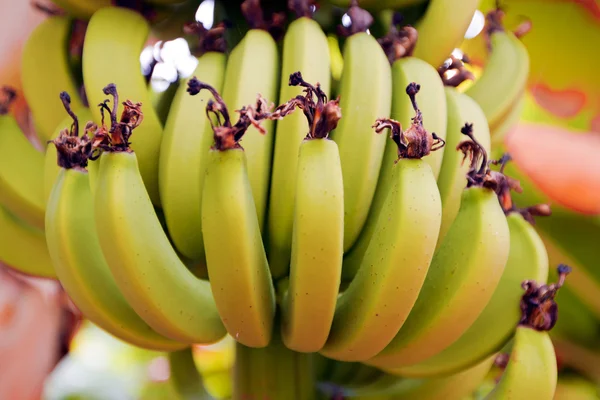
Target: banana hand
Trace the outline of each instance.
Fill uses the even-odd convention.
[[[543,243],[530,223],[526,221],[520,213],[514,212],[507,217],[510,236],[510,254],[503,275],[491,299],[481,314],[469,329],[455,342],[440,353],[416,365],[387,371],[401,376],[414,377],[425,377],[443,375],[456,372],[472,366],[484,359],[488,358],[506,344],[514,333],[514,329],[520,318],[519,300],[522,295],[521,282],[525,280],[534,280],[541,283],[546,283],[548,276],[548,257]]]
[[[408,140],[408,154],[402,144],[398,146],[399,160],[393,163],[393,180],[369,245],[366,250],[357,274],[346,291],[339,298],[330,335],[321,353],[331,358],[347,361],[361,361],[369,359],[380,352],[390,343],[404,323],[415,303],[432,259],[441,219],[441,202],[431,167],[420,158],[428,153],[412,154],[412,146],[419,145],[428,134],[419,123],[421,114],[416,108],[415,124],[404,134],[398,122],[389,119],[376,121],[376,132],[391,128],[393,142],[400,144]],[[413,89],[417,86],[412,83],[406,91]],[[420,131],[422,136],[411,136]],[[414,101],[414,92],[409,95]]]

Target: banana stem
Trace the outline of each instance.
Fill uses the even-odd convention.
[[[311,354],[295,352],[286,348],[278,332],[266,348],[250,348],[238,343],[236,345],[236,357],[234,369],[234,379],[233,400],[250,399],[274,399],[307,400],[314,399],[316,395],[315,391],[316,387],[313,368],[313,358]]]

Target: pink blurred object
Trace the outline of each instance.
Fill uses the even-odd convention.
[[[515,163],[545,195],[558,204],[584,214],[600,214],[600,134],[596,132],[581,133],[550,125],[527,123],[521,123],[505,138],[505,144]]]
[[[4,267],[0,268],[0,399],[21,400],[32,400],[40,398],[45,378],[55,366],[59,358],[60,343],[59,339],[62,327],[62,292],[58,283],[53,281],[31,278],[15,274]]]

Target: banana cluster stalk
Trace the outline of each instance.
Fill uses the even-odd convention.
[[[0,94],[0,260],[21,273],[57,279],[84,316],[111,335],[141,348],[168,352],[175,388],[183,398],[208,397],[193,361],[191,345],[215,343],[228,335],[236,341],[233,399],[245,397],[298,400],[332,397],[463,400],[489,380],[488,398],[553,398],[557,383],[556,355],[550,338],[577,355],[591,352],[597,341],[600,304],[595,238],[600,234],[599,222],[540,205],[517,208],[524,197],[510,194],[527,192],[500,141],[519,119],[528,78],[529,57],[519,38],[526,29],[510,32],[502,25],[503,10],[489,12],[483,34],[490,52],[482,73],[476,80],[468,65],[468,57],[456,54],[478,1],[412,0],[360,1],[331,0],[320,9],[310,0],[290,0],[287,5],[296,17],[288,23],[284,13],[264,13],[258,0],[244,0],[239,15],[217,3],[214,27],[207,29],[198,22],[185,25],[184,33],[198,36],[197,68],[161,94],[153,92],[140,70],[139,53],[153,34],[163,36],[197,0],[148,0],[124,7],[107,0],[55,0],[66,13],[46,18],[29,38],[22,54],[23,94],[30,108],[42,152],[29,142],[8,110],[16,94],[7,87]],[[247,22],[247,31],[235,28],[240,40],[233,44],[221,12]],[[335,6],[349,6],[337,33],[320,26],[334,15]],[[491,378],[499,369],[497,355],[508,347],[512,351],[498,384]],[[557,284],[547,266],[562,263],[574,266],[567,285],[554,300],[570,269],[561,265]],[[404,24],[399,12],[422,14],[413,26]],[[378,38],[382,22],[390,28]],[[590,363],[574,360],[582,370]],[[557,300],[564,318],[557,319]]]

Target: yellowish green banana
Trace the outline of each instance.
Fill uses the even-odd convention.
[[[557,360],[553,344],[548,331],[552,329],[557,319],[557,306],[554,300],[557,290],[563,285],[566,275],[570,272],[570,268],[564,265],[558,266],[559,280],[556,284],[546,285],[529,280],[523,282],[523,287],[526,291],[521,301],[522,316],[516,331],[508,362],[500,380],[494,388],[485,398],[486,400],[497,399],[530,399],[553,400],[557,383]]]
[[[24,274],[41,277],[52,278],[57,278],[48,252],[46,242],[46,238],[43,230],[29,225],[15,216],[8,210],[4,207],[0,205],[0,261],[10,267]]]
[[[250,105],[245,107],[237,124],[232,127],[227,107],[216,90],[205,83],[193,79],[187,84],[190,94],[195,95],[205,89],[213,95],[214,100],[207,103],[207,113],[212,112],[215,119],[224,125],[214,127],[214,144],[209,153],[202,197],[202,231],[212,294],[222,320],[229,334],[246,347],[258,348],[267,346],[271,339],[275,309],[275,297],[274,288],[262,240],[246,162],[246,152],[238,143],[252,121],[259,121],[266,102],[262,99],[257,100],[257,106]]]
[[[529,56],[525,45],[511,32],[503,29],[501,21],[504,12],[497,10],[488,13],[488,22],[485,33],[489,38],[491,52],[480,77],[464,92],[478,102],[485,114],[492,132],[502,123],[504,116],[508,115],[509,110],[519,102],[527,82],[529,71]]]
[[[414,145],[420,148],[422,140],[427,140],[428,133],[418,123],[421,114],[418,110],[414,125],[403,133],[399,122],[387,119],[377,120],[374,126],[378,133],[387,128],[391,129],[393,142],[398,145],[398,159],[393,164],[393,180],[376,226],[357,273],[347,290],[339,298],[330,335],[321,353],[330,358],[347,361],[363,361],[375,356],[389,344],[403,325],[415,303],[432,259],[441,219],[441,202],[433,174],[429,165],[422,159],[431,149],[418,153],[412,153]],[[416,86],[413,82],[406,90],[413,100]]]
[[[431,0],[428,4],[427,9],[424,15],[415,25],[419,35],[419,39],[416,44],[414,51],[414,56],[427,62],[437,69],[452,52],[463,40],[479,4],[480,0]]]
[[[222,338],[226,332],[218,312],[209,283],[196,278],[180,260],[164,232],[142,180],[136,154],[128,146],[128,142],[122,135],[122,128],[115,128],[112,137],[112,145],[105,147],[106,151],[101,155],[94,199],[94,217],[102,251],[118,286],[127,301],[139,316],[157,332],[164,336],[183,343],[212,343]],[[140,122],[140,105],[127,102],[119,126],[127,125],[126,132],[132,132]],[[113,93],[117,90],[112,86],[106,88],[107,93]],[[114,113],[116,104],[110,114]]]
[[[308,120],[309,132],[301,142],[297,160],[293,206],[293,225],[289,287],[283,298],[281,309],[282,319],[282,340],[289,349],[302,352],[315,352],[321,349],[327,340],[335,311],[340,284],[343,253],[344,215],[344,197],[342,172],[338,148],[335,142],[328,138],[329,133],[342,117],[337,100],[327,101],[327,95],[321,89],[306,82],[299,71],[289,76],[290,86],[305,87],[306,96],[291,97],[290,104],[302,108]]]
[[[498,182],[491,173],[485,151],[477,142],[465,141],[462,150],[473,157],[468,176],[470,185],[463,191],[459,212],[446,236],[434,255],[422,288],[409,316],[389,345],[377,355],[365,363],[378,367],[395,368],[417,364],[437,354],[457,340],[476,320],[490,300],[501,278],[508,258],[510,242],[508,224],[495,192],[490,187],[489,182]],[[486,188],[482,186],[484,180],[488,181]],[[472,131],[467,134],[473,140]]]
[[[257,27],[249,30],[229,55],[222,92],[223,99],[231,110],[237,110],[254,102],[258,93],[269,102],[276,102],[280,68],[277,44],[268,31]],[[252,190],[259,226],[262,232],[265,219],[270,177],[274,138],[272,121],[265,121],[264,128],[267,133],[263,134],[253,126],[248,128],[248,133],[241,142],[247,159],[248,176]]]
[[[374,37],[366,32],[370,24],[360,24],[364,21],[354,21],[349,36],[346,40],[343,51],[344,64],[340,86],[340,106],[344,115],[338,126],[331,134],[332,139],[338,144],[344,181],[344,251],[350,249],[357,239],[366,221],[375,191],[386,143],[385,137],[372,134],[371,126],[376,119],[389,117],[391,108],[392,88],[391,68],[385,54]]]
[[[166,351],[181,349],[187,345],[164,338],[147,325],[133,310],[119,290],[104,257],[96,231],[96,225],[92,211],[94,207],[89,175],[86,170],[87,158],[76,164],[72,164],[64,155],[81,149],[89,138],[81,139],[76,147],[67,148],[65,142],[60,142],[66,135],[62,135],[55,140],[56,147],[61,147],[61,163],[66,167],[61,167],[48,203],[45,229],[48,247],[54,268],[62,286],[80,311],[92,322],[115,337],[142,348]]]
[[[203,93],[198,96],[191,96],[186,92],[188,78],[180,84],[165,126],[161,147],[159,166],[159,186],[162,206],[170,236],[177,250],[189,259],[204,261],[204,244],[202,238],[202,194],[210,147],[213,142],[213,133],[207,114],[200,111],[209,99],[209,94]],[[200,57],[194,75],[219,90],[223,84],[226,59],[222,52],[210,51]]]
[[[512,212],[507,217],[510,236],[510,251],[508,261],[500,282],[487,306],[469,329],[455,342],[438,354],[418,364],[386,371],[406,377],[418,377],[441,376],[457,372],[470,367],[498,351],[507,343],[514,333],[514,329],[520,318],[519,302],[522,295],[521,282],[528,280],[534,280],[542,284],[546,284],[548,276],[548,257],[543,243],[537,234],[533,226],[518,212]]]
[[[6,99],[0,103],[0,204],[21,220],[28,224],[41,229],[44,227],[44,219],[45,205],[43,197],[43,154],[34,147],[21,130],[14,117],[7,113],[14,94],[9,88],[0,88],[0,95],[6,95]]]
[[[135,103],[141,102],[144,106],[144,123],[140,126],[132,147],[139,162],[139,168],[148,194],[155,205],[160,205],[158,182],[158,161],[163,128],[158,116],[152,105],[151,98],[140,65],[140,54],[148,37],[150,28],[148,23],[140,14],[128,9],[117,7],[106,7],[95,12],[88,25],[84,42],[83,65],[83,73],[86,95],[92,107],[94,122],[101,124],[101,109],[95,106],[103,102],[105,98],[103,88],[110,83],[114,83],[119,89],[119,95]]]
[[[296,193],[296,178],[298,174],[298,156],[300,145],[308,132],[306,120],[301,113],[297,112],[277,122],[276,129],[267,218],[267,244],[269,264],[274,277],[278,278],[287,273],[290,262],[292,243],[292,229],[294,218],[294,208]],[[330,93],[330,56],[327,38],[318,23],[307,16],[302,16],[290,24],[283,41],[283,48],[279,97],[282,102],[302,93],[298,87],[287,84],[291,74],[299,70],[307,82],[319,83],[321,91],[328,97]]]
[[[77,112],[83,105],[69,61],[69,45],[73,20],[66,16],[50,16],[37,26],[28,38],[23,48],[21,64],[21,79],[24,95],[35,122],[36,133],[43,146],[50,140],[55,129],[64,117],[63,106],[59,98],[60,92],[65,91],[72,95],[72,107]],[[42,62],[43,68],[39,68]]]

